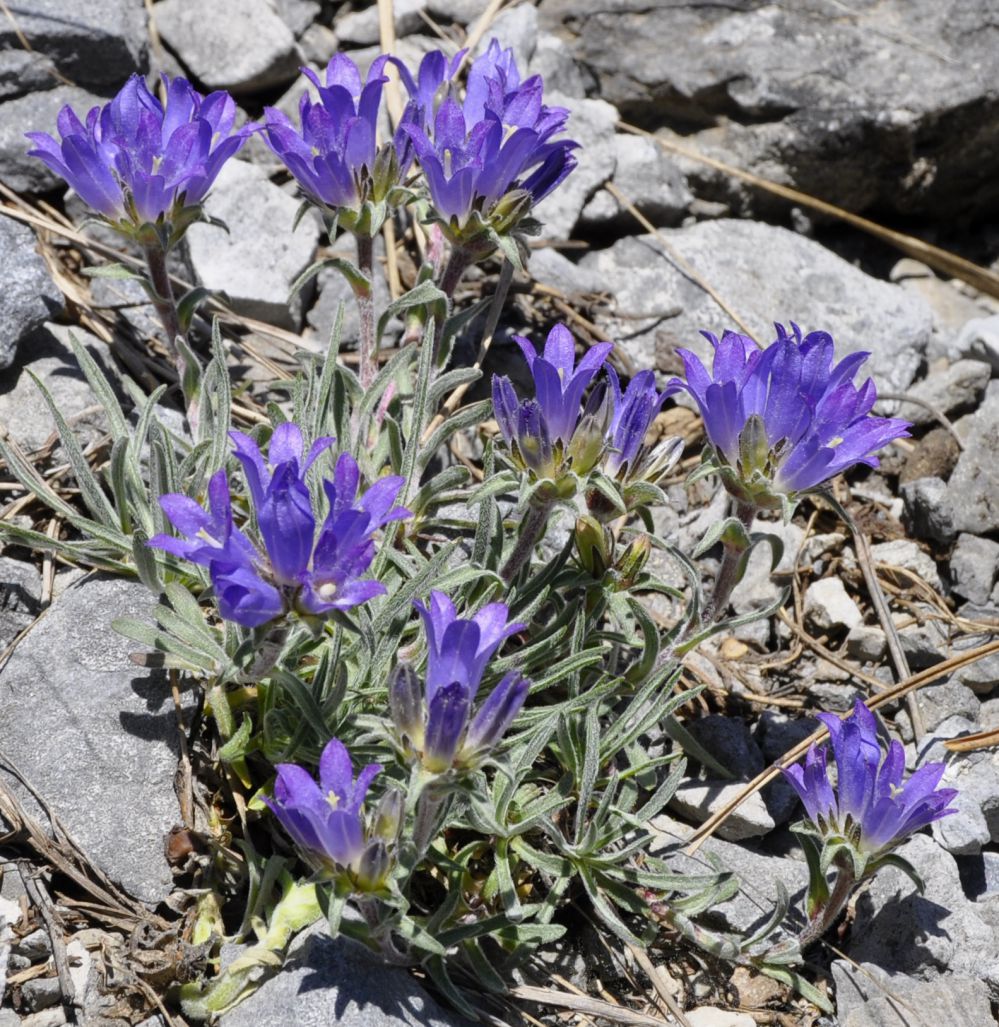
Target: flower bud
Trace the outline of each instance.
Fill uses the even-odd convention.
[[[632,587],[644,568],[651,552],[651,543],[649,537],[644,534],[633,540],[622,555],[616,565],[620,578],[620,586],[622,590]]]
[[[585,516],[577,519],[575,530],[575,540],[580,562],[592,577],[598,580],[602,578],[611,562],[612,540],[607,530],[593,517]]]
[[[487,756],[507,731],[526,700],[530,683],[517,672],[511,672],[505,676],[493,690],[482,705],[472,721],[461,754],[461,763],[476,762]]]
[[[385,842],[379,838],[375,838],[366,846],[357,863],[352,876],[355,887],[361,892],[376,892],[383,890],[391,868],[391,859]]]
[[[423,741],[424,721],[423,690],[420,682],[414,670],[406,664],[399,664],[392,673],[389,685],[389,705],[390,715],[400,741],[409,748],[420,749]]]
[[[403,818],[404,808],[404,800],[401,791],[395,787],[385,792],[376,808],[372,824],[371,833],[389,844],[397,841]]]
[[[423,766],[432,773],[443,773],[451,769],[469,718],[471,700],[468,690],[458,682],[453,682],[435,693],[429,704],[423,748]]]

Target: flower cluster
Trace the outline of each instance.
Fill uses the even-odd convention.
[[[185,538],[159,534],[149,544],[208,568],[222,617],[248,627],[259,627],[293,610],[307,616],[349,609],[385,592],[379,581],[362,579],[375,554],[374,533],[389,522],[410,516],[408,509],[393,505],[404,481],[401,477],[383,477],[358,497],[360,473],[356,462],[347,454],[339,455],[332,480],[322,482],[330,508],[316,536],[317,522],[305,476],[317,458],[334,443],[329,437],[316,440],[303,460],[304,443],[301,430],[291,422],[276,427],[269,445],[269,463],[253,440],[239,432],[230,432],[237,458],[242,465],[263,547],[259,549],[235,526],[226,471],[216,472],[209,485],[209,511],[181,493],[164,495],[159,502],[173,525]]]
[[[341,224],[352,231],[369,236],[377,232],[386,215],[386,205],[392,191],[408,167],[406,140],[399,131],[395,140],[377,147],[378,120],[384,85],[389,81],[383,70],[389,58],[381,55],[372,63],[363,85],[357,65],[347,56],[339,52],[331,58],[323,80],[308,67],[302,71],[319,93],[319,102],[313,102],[308,93],[302,95],[299,108],[300,130],[277,108],[265,107],[264,136],[269,146],[290,171],[308,198],[314,203],[338,215]]]
[[[703,333],[715,351],[710,375],[696,354],[680,349],[686,379],[673,378],[668,391],[686,390],[697,403],[726,488],[739,500],[756,507],[776,509],[856,464],[878,465],[875,452],[890,441],[908,434],[909,422],[869,415],[878,395],[872,379],[857,388],[853,377],[870,354],[861,352],[850,354],[834,365],[834,342],[829,334],[820,330],[803,335],[794,323],[791,334],[778,324],[776,341],[762,351],[749,337],[726,331],[720,342],[712,333]]]
[[[495,38],[485,52],[472,63],[463,102],[448,94],[434,111],[434,102],[441,84],[450,81],[454,68],[440,62],[428,67],[417,82],[408,79],[414,109],[401,126],[411,141],[426,180],[435,216],[455,245],[486,244],[516,228],[531,208],[547,195],[574,169],[573,140],[555,138],[565,127],[569,111],[542,104],[543,83],[539,75],[522,81],[511,50],[502,50]]]
[[[848,850],[858,871],[855,875],[859,880],[868,864],[873,864],[911,834],[956,810],[948,805],[958,792],[951,788],[937,788],[945,768],[943,763],[926,764],[904,781],[905,757],[901,743],[892,741],[885,755],[879,744],[876,721],[870,710],[858,699],[851,716],[845,720],[831,714],[818,714],[829,731],[836,770],[836,784],[831,783],[827,765],[828,747],[812,745],[802,766],[794,765],[783,771],[798,793],[814,830],[826,846]]]
[[[529,682],[514,671],[506,675],[473,714],[473,705],[487,664],[504,640],[524,628],[524,624],[508,623],[509,608],[503,603],[490,603],[468,619],[458,617],[453,602],[441,592],[432,591],[429,606],[415,602],[426,631],[428,654],[424,689],[412,669],[403,665],[396,669],[390,688],[390,710],[400,747],[408,757],[418,758],[424,769],[433,774],[443,774],[450,770],[476,766],[486,759],[512,723],[527,697]]]
[[[604,453],[606,436],[611,423],[610,401],[606,389],[593,390],[582,417],[580,411],[583,395],[612,349],[612,343],[600,343],[591,347],[577,364],[575,360],[575,341],[566,326],[558,324],[548,333],[543,353],[539,355],[531,342],[523,337],[516,337],[527,361],[535,384],[535,399],[519,400],[510,379],[505,376],[493,376],[492,394],[495,417],[514,463],[539,479],[555,480],[570,470],[577,475],[584,475],[594,468]]]
[[[223,164],[241,148],[250,129],[232,130],[237,107],[227,92],[215,92],[204,98],[184,78],[163,78],[167,100],[162,104],[139,75],[133,75],[112,101],[89,112],[84,123],[68,105],[61,110],[56,123],[62,142],[43,132],[27,133],[35,148],[28,152],[43,161],[51,170],[65,179],[88,205],[122,233],[135,235],[146,225],[166,226],[167,243],[173,243],[198,213],[197,207],[213,184]]]
[[[319,758],[319,783],[305,770],[296,764],[278,764],[272,797],[264,800],[315,871],[327,878],[336,879],[347,891],[367,893],[383,891],[391,868],[392,850],[397,841],[402,819],[402,795],[395,789],[386,792],[373,815],[366,819],[362,808],[370,786],[383,767],[370,763],[354,778],[352,762],[347,748],[337,738],[331,738]]]

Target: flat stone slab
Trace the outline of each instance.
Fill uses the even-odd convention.
[[[903,391],[913,382],[934,329],[931,310],[923,299],[895,285],[875,279],[812,240],[781,227],[738,219],[721,219],[660,231],[671,253],[653,236],[625,237],[607,249],[585,255],[579,266],[600,276],[621,317],[610,314],[597,320],[609,339],[618,341],[640,366],[676,373],[682,368],[674,349],[685,346],[705,358],[711,347],[699,334],[702,329],[718,334],[738,327],[706,290],[673,261],[676,255],[719,295],[761,344],[768,344],[775,338],[774,321],[796,322],[803,331],[826,330],[837,343],[837,357],[862,349],[872,354],[857,376],[858,382],[871,374],[880,390]]]
[[[149,618],[154,599],[142,584],[106,576],[88,577],[64,593],[20,643],[0,673],[0,751],[35,788],[91,861],[138,900],[154,905],[170,893],[172,876],[164,855],[164,836],[180,819],[174,784],[178,752],[175,712],[165,675],[140,670],[128,658],[137,645],[113,632],[109,624],[119,617]],[[47,819],[15,777],[0,768],[1,779],[43,825]]]
[[[284,967],[255,993],[219,1020],[218,1027],[324,1027],[332,1023],[342,1027],[472,1027],[467,1020],[440,1007],[404,969],[387,965],[358,943],[346,938],[330,939],[324,922],[304,932],[293,944]]]

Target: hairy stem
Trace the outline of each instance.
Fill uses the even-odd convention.
[[[707,627],[723,616],[734,588],[737,582],[739,564],[743,555],[743,550],[725,542],[721,563],[711,598],[705,609],[702,624]],[[737,500],[736,516],[749,533],[757,508],[752,504]]]
[[[181,358],[177,348],[176,339],[181,333],[178,312],[166,262],[166,253],[162,247],[154,244],[144,247],[144,253],[154,293],[153,303],[162,324],[166,338],[167,347],[182,377]]]
[[[800,934],[798,940],[801,951],[817,940],[833,925],[845,906],[856,882],[852,869],[839,864],[834,886],[828,900],[812,918]]]
[[[435,364],[439,361],[446,322],[451,313],[453,294],[465,271],[473,261],[468,251],[464,247],[456,246],[452,250],[439,284],[446,297],[447,303],[447,313],[435,327],[434,352],[434,360]]]
[[[503,580],[507,584],[511,583],[523,567],[530,559],[538,542],[542,538],[554,505],[549,502],[541,502],[530,506],[521,527],[520,535],[514,549],[500,573]]]
[[[374,239],[370,236],[358,234],[356,238],[357,246],[358,268],[367,281],[367,286],[355,285],[354,291],[359,315],[359,377],[362,388],[366,391],[372,384],[376,376],[378,363],[373,279],[374,259]]]

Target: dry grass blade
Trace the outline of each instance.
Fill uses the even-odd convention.
[[[655,965],[645,951],[630,944],[628,948],[632,956],[649,979],[658,996],[671,1014],[679,1023],[683,1027],[692,1027],[691,1023],[665,984],[659,972],[660,968]]]
[[[955,752],[972,752],[999,744],[999,728],[979,732],[956,739],[949,740],[944,742],[945,749]]]
[[[466,52],[462,60],[462,66],[470,59],[479,43],[489,29],[496,16],[505,4],[506,0],[490,0],[489,4],[472,27],[465,42]]]
[[[812,744],[823,740],[829,734],[823,726],[787,752],[784,756],[758,775],[742,789],[740,793],[709,818],[692,836],[685,851],[692,855],[743,802],[779,775],[782,769],[800,759]],[[913,675],[904,681],[871,698],[866,704],[873,710],[907,695],[914,690],[936,681],[989,656],[999,653],[999,639],[950,658],[928,669]]]
[[[739,328],[742,333],[753,339],[753,334],[745,322],[723,298],[679,253],[662,234],[612,182],[606,182],[604,187],[642,226],[645,230],[653,235],[665,251],[668,257],[682,273],[705,292]]]
[[[584,995],[575,995],[568,992],[528,985],[520,985],[511,989],[511,994],[526,1001],[542,1005],[553,1006],[588,1016],[602,1018],[612,1023],[642,1027],[661,1027],[670,1023],[665,1019],[626,1009],[603,1000]]]
[[[627,123],[618,121],[619,130],[651,139],[666,151],[706,165],[772,194],[842,221],[885,242],[939,272],[959,279],[991,297],[999,298],[999,274],[913,236],[893,230],[854,213],[795,189],[766,179],[717,159],[710,157],[672,139],[667,139]]]

